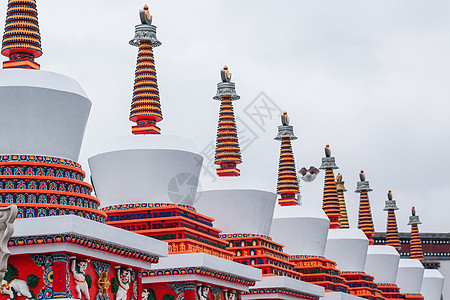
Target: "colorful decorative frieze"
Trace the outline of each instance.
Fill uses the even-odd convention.
[[[374,281],[374,277],[363,272],[353,271],[342,271],[341,275],[345,280],[346,285],[349,287],[350,293],[355,296],[372,300],[385,300],[381,290],[379,289],[377,284]]]
[[[233,253],[226,250],[227,243],[219,238],[220,230],[212,227],[212,223],[213,219],[197,213],[193,208],[185,205],[159,204],[133,205],[126,205],[110,207],[103,210],[107,213],[107,224],[144,235],[168,242],[169,254],[182,253],[196,253],[201,252],[220,257],[229,260],[233,260]]]
[[[99,222],[105,222],[106,214],[98,209],[100,204],[99,200],[90,195],[93,189],[91,185],[83,181],[85,174],[80,165],[70,160],[46,156],[22,155],[4,155],[0,157],[0,206],[6,206],[10,204],[16,204],[18,207],[18,218],[42,217],[72,214]]]
[[[158,257],[149,255],[139,251],[121,246],[105,242],[84,237],[71,234],[65,234],[63,235],[49,235],[41,236],[19,237],[14,237],[9,240],[8,245],[10,247],[23,246],[58,243],[67,243],[74,244],[93,249],[109,253],[116,255],[135,259],[156,264],[159,260]]]
[[[246,237],[226,238],[228,245],[227,250],[232,252],[235,254],[234,261],[250,266],[256,267],[261,269],[264,276],[272,276],[274,275],[290,277],[296,279],[301,279],[301,274],[295,270],[295,264],[289,261],[289,255],[283,252],[283,245],[276,243],[269,239],[263,238],[265,237],[255,235]]]
[[[405,298],[402,296],[404,295],[400,293],[400,289],[396,284],[384,283],[378,283],[378,287],[382,293],[383,297],[387,299],[396,299]]]
[[[247,294],[245,295],[265,294],[269,295],[274,294],[278,294],[286,296],[295,297],[295,298],[313,300],[318,300],[319,298],[318,296],[314,296],[304,293],[296,291],[294,291],[284,288],[261,288],[257,289],[250,289],[250,291],[244,294]]]
[[[183,268],[165,269],[163,270],[159,269],[147,271],[141,271],[140,274],[143,277],[150,277],[163,276],[178,275],[195,274],[210,277],[229,282],[247,286],[254,286],[255,281],[250,280],[225,273],[219,272],[218,271],[200,267],[191,267],[189,268]]]
[[[311,283],[324,287],[326,292],[338,292],[349,293],[349,289],[345,282],[344,278],[340,276],[340,271],[336,267],[336,263],[321,256],[301,255],[290,256],[290,262],[294,263],[297,271],[302,274],[302,280]]]
[[[407,294],[402,294],[404,295],[404,299],[413,300],[424,300],[424,298],[421,294],[417,293],[405,293]]]

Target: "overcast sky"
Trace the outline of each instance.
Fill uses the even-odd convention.
[[[356,226],[358,194],[354,193],[359,171],[363,168],[374,191],[370,195],[376,230],[385,231],[387,214],[382,211],[387,191],[391,188],[400,210],[397,214],[400,231],[409,231],[407,224],[411,206],[415,205],[422,222],[421,232],[449,232],[450,186],[449,168],[450,96],[450,1],[279,1],[203,0],[199,1],[155,0],[149,4],[162,46],[154,50],[164,119],[160,124],[163,134],[184,136],[194,141],[200,152],[215,140],[219,103],[213,100],[223,64],[228,64],[241,100],[234,103],[240,131],[246,131],[241,172],[247,176],[258,177],[272,186],[275,192],[280,143],[273,140],[279,124],[279,109],[288,111],[298,139],[293,144],[297,167],[319,166],[325,144],[329,143],[348,188],[346,195],[351,225]],[[146,2],[142,1],[80,0],[74,1],[46,0],[37,2],[44,54],[38,61],[43,69],[68,75],[80,83],[93,103],[80,160],[87,171],[87,159],[97,144],[110,137],[130,134],[129,113],[137,50],[127,44],[134,34],[134,26],[139,23],[138,11]],[[322,205],[323,171],[315,182],[301,185],[304,207]],[[7,0],[3,0],[1,21],[4,25]],[[202,181],[210,180],[204,175]]]

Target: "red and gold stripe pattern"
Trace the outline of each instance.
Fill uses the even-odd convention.
[[[160,128],[155,124],[163,119],[161,110],[159,92],[156,73],[154,57],[151,41],[147,40],[141,40],[139,46],[139,50],[136,69],[133,96],[130,115],[130,121],[137,123],[132,129],[132,134],[160,134]]]
[[[411,243],[410,258],[415,259],[417,259],[421,261],[423,260],[423,251],[421,243],[421,241],[417,224],[412,224],[411,231]]]
[[[15,68],[40,69],[40,65],[33,61],[42,55],[41,40],[38,21],[38,16],[36,2],[35,0],[9,0],[8,5],[5,29],[2,44],[2,54],[10,59],[3,63],[3,68]]]
[[[335,229],[340,227],[340,221],[339,223],[340,213],[340,209],[338,195],[333,169],[328,167],[325,171],[324,191],[323,196],[323,204],[322,208],[327,215],[330,220],[330,229]]]
[[[344,184],[344,181],[342,181],[342,176],[339,172],[336,178],[336,187],[338,196],[340,211],[340,216],[339,220],[340,224],[340,228],[349,228],[349,223],[345,200],[344,196],[344,192],[346,191]]]
[[[360,192],[360,202],[359,209],[358,224],[358,228],[362,230],[365,234],[369,240],[369,245],[373,245],[374,241],[373,237],[375,233],[374,230],[373,220],[372,217],[370,204],[367,190],[363,190],[361,191]]]
[[[292,149],[291,140],[289,137],[282,137],[281,150],[279,164],[277,194],[282,197],[278,200],[281,206],[287,206],[298,205],[298,200],[296,196],[299,192],[299,185],[296,170],[294,157]]]
[[[401,248],[399,237],[398,228],[396,219],[395,212],[394,210],[388,210],[387,230],[386,235],[386,245],[388,245],[392,246],[398,250],[399,252]]]
[[[231,96],[224,95],[226,96],[222,96],[220,110],[215,153],[215,164],[221,166],[217,170],[217,174],[219,177],[234,176],[240,176],[240,171],[235,165],[242,163],[240,148],[237,133],[235,118]]]

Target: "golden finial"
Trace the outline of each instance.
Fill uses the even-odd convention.
[[[285,126],[289,126],[289,119],[286,111],[284,111],[281,117],[282,125]]]
[[[231,73],[229,71],[228,67],[225,65],[223,68],[223,70],[221,70],[221,74],[222,82],[231,82]]]
[[[416,216],[416,211],[414,205],[412,208],[412,216]]]
[[[388,193],[388,200],[393,200],[393,196],[391,190],[389,190]]]
[[[230,73],[227,66],[225,64],[224,68],[226,77],[229,79],[231,79]]]
[[[336,177],[336,181],[338,182],[342,182],[342,176],[339,172],[338,175]]]
[[[327,144],[325,148],[325,153],[326,157],[331,157],[331,150],[329,144]]]
[[[144,5],[145,14],[148,20],[150,20],[150,14],[148,5],[146,5],[148,4]]]
[[[360,175],[360,180],[363,181],[365,181],[365,175],[364,170],[361,170],[360,174],[359,177]]]

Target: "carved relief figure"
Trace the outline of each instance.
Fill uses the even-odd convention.
[[[197,287],[197,296],[199,300],[207,300],[209,299],[210,287],[205,285],[202,285]]]
[[[18,279],[18,275],[19,271],[16,267],[11,264],[7,264],[7,272],[4,278],[1,282],[0,293],[4,295],[8,295],[10,300],[12,299],[16,300],[18,296],[22,296],[34,300],[35,296],[32,290],[30,290],[30,287],[35,288],[39,281],[39,277],[33,274],[29,274],[27,277],[27,281],[22,280]]]
[[[225,300],[236,300],[237,298],[236,294],[235,292],[225,291],[224,294]]]
[[[13,279],[10,283],[6,282],[8,281],[2,280],[1,289],[0,287],[1,294],[5,294],[9,295],[9,299],[15,299],[17,295],[18,296],[23,296],[29,299],[32,299],[33,297],[28,287],[27,282],[18,279]],[[16,295],[13,294],[15,293]]]
[[[156,296],[154,291],[153,290],[153,289],[148,288],[150,289],[143,289],[142,292],[142,300],[156,300]]]
[[[86,300],[90,300],[89,290],[91,283],[92,285],[92,280],[90,276],[86,276],[86,270],[90,261],[89,259],[78,260],[74,255],[70,259],[70,270],[72,274],[75,281],[75,287],[77,295],[77,299],[82,299],[82,293]]]
[[[132,276],[132,269],[130,268],[125,268],[118,266],[116,266],[116,276],[118,285],[118,289],[116,295],[116,300],[127,300],[127,293],[130,286],[130,284]]]

